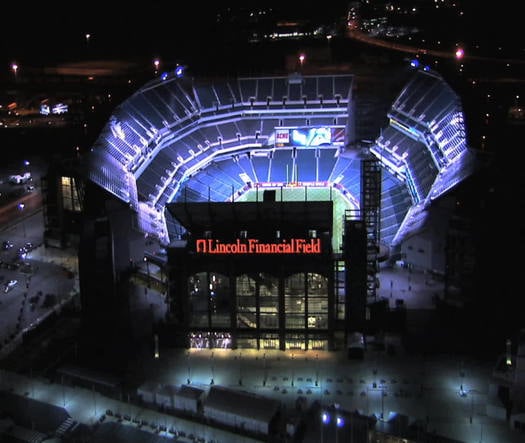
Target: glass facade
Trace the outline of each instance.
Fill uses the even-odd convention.
[[[188,292],[190,296],[190,312],[191,314],[190,327],[202,327],[213,328],[230,327],[230,290],[228,277],[217,273],[207,272],[200,272],[190,277],[188,281]]]
[[[236,339],[235,346],[239,348],[272,349],[327,349],[328,341],[326,336],[329,326],[328,310],[329,298],[329,286],[327,277],[314,272],[299,272],[280,279],[268,273],[242,274],[231,279],[224,275],[212,272],[200,272],[191,276],[188,280],[191,337],[196,338],[191,340],[191,346],[208,347],[213,345],[214,340],[208,339],[208,335],[202,332],[202,328],[213,330],[235,331]],[[234,300],[235,306],[232,306],[231,300]]]
[[[81,208],[79,197],[75,181],[75,179],[71,177],[62,176],[60,184],[61,188],[62,204],[64,209],[69,211],[80,212]]]

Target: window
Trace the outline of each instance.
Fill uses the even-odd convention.
[[[81,209],[78,192],[76,184],[75,179],[71,177],[66,177],[62,176],[61,179],[61,190],[63,209],[78,212],[82,211]]]

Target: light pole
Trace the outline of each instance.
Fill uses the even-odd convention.
[[[330,421],[330,417],[328,413],[323,411],[322,410],[321,417],[321,443],[324,443],[324,425],[328,424]]]
[[[382,385],[381,392],[381,418],[383,421],[384,417],[384,398],[386,395],[385,391],[383,386]]]
[[[315,357],[316,359],[316,365],[315,363],[316,369],[315,386],[317,387],[319,383],[319,368],[318,355],[317,352]]]
[[[302,70],[305,59],[305,55],[306,54],[302,53],[299,56],[299,60],[300,66],[301,72]]]
[[[159,74],[158,73],[159,68],[160,64],[160,60],[157,58],[153,60],[154,70],[155,75]]]
[[[214,383],[214,353],[212,350],[211,355],[211,379],[210,384],[213,385]]]
[[[150,274],[149,261],[147,257],[145,255],[143,259],[146,264],[147,276],[147,286],[149,289],[151,285],[150,278]]]
[[[293,352],[291,356],[292,362],[291,369],[292,373],[291,382],[291,386],[294,387],[294,355]]]
[[[338,430],[339,428],[344,426],[344,418],[340,416],[337,416],[336,421],[335,435],[335,439],[336,443],[338,443]]]
[[[25,204],[23,203],[19,203],[18,206],[18,208],[21,214],[22,214],[23,211],[25,207]],[[25,223],[22,219],[22,223],[23,233],[24,238],[26,238],[26,230]]]
[[[472,393],[471,392],[470,398],[471,396],[471,403],[470,414],[470,418],[469,419],[471,425],[473,421],[474,409],[474,400],[473,402],[474,397]]]
[[[14,79],[16,83],[17,81],[17,74],[19,67],[19,65],[15,62],[14,61],[11,65],[11,69],[14,75]]]
[[[191,375],[190,358],[190,352],[188,349],[187,354],[187,384],[189,385],[191,382]]]
[[[242,383],[242,354],[243,353],[239,352],[239,379],[238,383],[241,387]]]
[[[263,386],[266,386],[267,378],[267,366],[266,357],[266,353],[264,353],[263,356],[263,365],[264,373],[263,382]]]
[[[160,357],[159,348],[159,343],[158,334],[154,334],[154,358],[157,359]]]

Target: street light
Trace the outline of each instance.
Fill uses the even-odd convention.
[[[335,431],[336,435],[335,434],[336,439],[336,443],[338,442],[338,429],[344,426],[344,418],[340,416],[337,416],[336,421],[336,427]]]
[[[294,387],[294,356],[293,352],[291,356],[292,362],[292,369],[291,367],[292,373],[291,382],[291,386]]]
[[[319,383],[319,368],[318,355],[317,352],[315,357],[316,359],[316,371],[315,386],[317,387]]]
[[[155,75],[159,74],[158,73],[159,66],[160,64],[160,60],[157,58],[153,60],[153,64],[155,69]]]
[[[29,173],[29,180],[33,181],[32,180],[32,179],[30,167],[30,162],[28,160],[24,160],[23,164],[24,166],[25,172]]]
[[[303,53],[302,52],[299,56],[300,67],[301,69],[302,70],[305,58],[305,54]]]
[[[23,203],[19,203],[18,206],[19,211],[22,213],[25,207],[25,204]],[[23,233],[24,238],[26,238],[26,232],[25,223],[26,222],[22,221]]]
[[[321,443],[325,442],[324,441],[324,425],[326,425],[330,423],[330,416],[327,412],[323,411],[321,414]]]
[[[17,80],[17,74],[19,67],[19,65],[15,62],[14,61],[11,65],[11,68],[13,72],[15,80],[15,83]]]
[[[267,366],[266,357],[266,353],[264,353],[263,356],[263,365],[264,371],[263,386],[266,386],[267,378]]]
[[[506,365],[508,366],[512,366],[512,350],[511,352],[512,347],[512,343],[510,339],[507,339],[506,342]]]
[[[187,384],[189,385],[191,382],[191,375],[190,358],[190,352],[188,349],[187,354]]]
[[[159,348],[159,343],[158,334],[154,334],[154,358],[157,359],[160,357]]]
[[[150,279],[150,275],[149,262],[147,257],[145,255],[143,259],[146,264],[147,276],[147,284],[148,288],[149,288],[151,284]]]
[[[242,383],[242,354],[243,353],[239,352],[239,379],[238,383],[241,387]]]
[[[386,395],[386,393],[383,386],[381,389],[381,420],[385,419],[384,418],[384,398]]]
[[[212,350],[211,355],[211,378],[210,385],[213,385],[214,383],[214,353]]]

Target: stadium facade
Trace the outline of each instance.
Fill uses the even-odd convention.
[[[81,287],[85,318],[92,324],[102,322],[98,306],[104,302],[107,327],[115,327],[115,318],[121,318],[133,264],[143,260],[145,242],[154,239],[168,249],[165,340],[179,347],[232,347],[294,349],[335,349],[352,331],[366,329],[366,305],[375,292],[378,261],[396,258],[404,241],[422,228],[433,203],[473,172],[474,157],[467,145],[461,104],[457,96],[439,74],[421,69],[415,71],[390,108],[387,125],[374,142],[365,144],[356,139],[355,77],[349,74],[272,76],[200,81],[174,72],[150,81],[115,109],[89,155],[84,227],[79,256]]]

